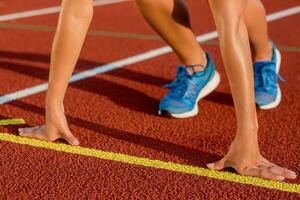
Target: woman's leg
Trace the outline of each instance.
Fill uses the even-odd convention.
[[[250,47],[246,22],[244,18],[244,14],[246,9],[247,0],[209,0],[219,35],[221,52],[226,71],[229,81],[234,101],[237,121],[237,132],[235,137],[226,156],[221,160],[215,163],[208,164],[209,168],[219,170],[228,167],[234,167],[238,173],[246,175],[255,176],[276,180],[282,180],[286,178],[296,179],[296,174],[291,171],[273,164],[262,157],[259,150],[257,134],[258,128],[254,95],[254,88],[253,71]]]
[[[62,5],[62,10],[60,14],[58,25],[53,44],[51,56],[51,62],[49,80],[49,88],[47,92],[46,103],[46,125],[39,127],[20,129],[19,131],[22,136],[35,138],[44,140],[53,141],[61,138],[65,139],[69,143],[75,145],[79,144],[78,140],[73,135],[69,129],[64,112],[63,102],[69,79],[73,71],[81,50],[93,13],[93,0],[63,0]]]
[[[248,0],[246,8],[244,13],[244,17],[248,32],[253,54],[253,61],[266,60],[271,60],[272,56],[272,46],[269,41],[268,30],[266,18],[266,12],[264,7],[260,0]]]
[[[281,56],[279,51],[269,40],[268,32],[267,28],[266,13],[264,7],[260,0],[248,0],[248,2],[245,10],[244,17],[248,32],[251,46],[254,64],[255,90],[255,96],[256,104],[262,109],[270,109],[274,108],[278,106],[281,100],[281,93],[280,88],[278,84],[280,77],[278,74],[280,69],[281,60]]]
[[[191,29],[188,11],[183,0],[134,0],[144,17],[148,22],[163,38],[174,50],[182,62],[184,66],[178,66],[176,78],[172,84],[168,84],[166,87],[170,89],[166,96],[160,101],[158,113],[161,115],[170,116],[177,118],[186,118],[194,116],[198,114],[198,101],[212,92],[218,85],[220,81],[219,74],[215,71],[215,67],[213,61],[210,56],[205,54],[199,45]]]
[[[205,55],[203,51],[196,40],[195,36],[191,29],[191,26],[189,18],[189,14],[185,4],[183,0],[134,0],[137,6],[147,21],[153,28],[157,32],[161,35],[164,40],[171,46],[180,59],[183,64],[187,66],[199,64],[206,65],[206,59]],[[201,66],[197,69],[201,70]]]
[[[205,58],[202,53],[203,51],[197,42],[191,28],[188,11],[183,0],[164,0],[166,1],[158,0],[135,0],[136,4],[149,24],[170,44],[181,60],[185,65],[196,64],[204,64]],[[272,48],[270,44],[267,30],[266,13],[263,5],[260,0],[249,0],[245,9],[244,16],[249,35],[250,42],[253,52],[254,60],[263,60],[270,59],[272,55]]]

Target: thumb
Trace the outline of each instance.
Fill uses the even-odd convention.
[[[79,140],[71,133],[66,134],[63,138],[64,139],[71,145],[78,146],[79,144]]]
[[[224,169],[224,164],[225,162],[223,158],[222,160],[220,160],[216,162],[207,164],[207,166],[209,169],[216,170],[220,170]]]

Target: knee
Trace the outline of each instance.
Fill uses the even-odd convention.
[[[228,28],[232,27],[233,28],[238,26],[243,19],[244,12],[246,4],[243,0],[225,0],[220,1],[218,0],[210,0],[210,5],[215,19],[216,25],[222,29],[224,28]]]
[[[135,3],[139,6],[144,6],[148,5],[148,6],[153,4],[158,3],[154,0],[135,0]]]
[[[93,15],[93,0],[65,0],[64,4],[63,5],[63,9],[64,9],[70,12],[70,14],[74,17],[82,19],[91,20],[91,19]]]
[[[157,11],[168,10],[172,10],[173,4],[173,0],[134,0],[136,5],[140,8],[138,9],[147,10],[151,10],[152,13],[154,9]]]

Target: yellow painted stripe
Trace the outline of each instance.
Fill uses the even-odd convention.
[[[0,120],[0,126],[9,125],[20,125],[25,124],[25,123],[24,119],[7,119],[3,120]]]
[[[253,177],[243,176],[232,173],[215,171],[203,168],[192,166],[175,163],[132,156],[124,154],[109,152],[93,149],[85,148],[77,146],[72,146],[64,144],[54,143],[21,137],[5,133],[0,133],[0,141],[4,141],[41,148],[49,149],[61,152],[86,156],[93,157],[101,159],[110,161],[114,161],[123,163],[137,165],[147,167],[172,171],[201,176],[215,179],[256,186],[277,190],[288,192],[300,193],[300,184],[292,184],[284,182],[279,182],[262,179]]]

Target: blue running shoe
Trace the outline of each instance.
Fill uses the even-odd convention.
[[[175,81],[170,84],[163,86],[170,89],[166,96],[161,100],[159,107],[159,115],[170,116],[177,118],[186,118],[194,116],[198,114],[198,101],[206,96],[216,89],[220,82],[220,76],[218,72],[216,72],[214,64],[212,59],[208,53],[206,53],[207,59],[207,65],[203,71],[194,72],[191,76],[188,72],[186,68],[192,68],[196,66],[178,66],[176,77]]]
[[[281,56],[279,51],[272,42],[272,53],[273,51],[272,60],[270,61],[259,61],[255,63],[254,64],[254,74],[255,92],[255,96],[256,104],[262,109],[270,109],[274,108],[278,106],[281,100],[281,91],[278,83],[278,79],[284,82],[284,79],[278,74],[280,69],[281,60]]]

